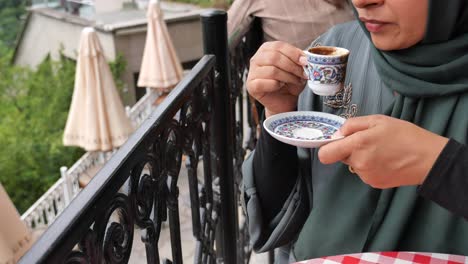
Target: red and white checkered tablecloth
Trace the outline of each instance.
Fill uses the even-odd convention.
[[[407,252],[377,252],[373,253],[363,253],[344,255],[332,256],[314,259],[299,262],[296,264],[335,264],[339,263],[348,264],[410,264],[414,263],[429,264],[468,264],[468,257],[464,256],[433,253]]]

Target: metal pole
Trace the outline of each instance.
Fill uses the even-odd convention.
[[[214,175],[219,177],[220,181],[221,213],[220,226],[221,248],[216,248],[223,258],[223,262],[237,264],[237,253],[238,221],[235,194],[235,189],[233,171],[233,155],[232,151],[234,142],[234,123],[232,119],[230,93],[231,89],[230,84],[229,60],[227,34],[227,13],[220,10],[210,10],[201,14],[203,31],[204,53],[216,55],[216,73],[211,124],[211,154],[213,161],[213,171]]]

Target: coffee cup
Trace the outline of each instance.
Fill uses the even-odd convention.
[[[308,77],[308,86],[315,94],[323,96],[329,96],[334,95],[343,87],[345,78],[348,58],[350,51],[344,48],[331,46],[316,46],[304,51],[305,55],[306,55],[308,64],[304,66],[304,70]]]

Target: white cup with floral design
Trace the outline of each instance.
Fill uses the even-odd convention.
[[[304,68],[304,70],[308,77],[308,86],[316,95],[327,96],[335,95],[343,86],[346,74],[347,63],[350,51],[344,48],[329,46],[316,46],[304,51],[306,55],[308,63]]]

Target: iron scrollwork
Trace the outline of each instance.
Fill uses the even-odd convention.
[[[261,44],[261,31],[260,24],[256,21],[245,34],[238,39],[231,42],[230,53],[231,87],[230,97],[231,103],[234,123],[233,128],[235,132],[235,136],[234,140],[235,144],[233,149],[235,186],[237,191],[236,199],[241,208],[241,199],[242,173],[241,168],[246,154],[254,149],[257,141],[257,135],[258,117],[256,112],[254,99],[250,97],[246,90],[245,83],[249,67],[250,59]],[[239,220],[238,259],[245,263],[249,262],[252,249],[250,243],[245,213],[243,210]],[[245,138],[244,131],[249,132]]]
[[[65,262],[70,264],[87,263],[91,264],[98,263],[128,263],[132,247],[134,227],[134,221],[131,210],[131,204],[128,196],[118,192],[109,203],[107,207],[96,219],[92,227],[86,234],[79,244],[79,250],[71,252]]]
[[[215,73],[214,72],[208,76],[204,80],[199,88],[199,100],[195,100],[191,106],[182,109],[181,118],[184,122],[184,128],[194,132],[189,134],[186,140],[185,148],[187,157],[186,162],[189,184],[192,218],[192,222],[193,234],[196,240],[196,245],[194,257],[194,263],[216,263],[217,256],[214,245],[220,203],[219,194],[214,191],[216,183],[213,179],[211,168],[212,163],[210,149],[210,113],[212,106],[209,102],[211,99],[215,83]],[[201,157],[203,164],[203,178],[199,178],[197,169]]]
[[[170,100],[165,108],[151,116],[135,133],[134,138],[130,138],[127,146],[121,148],[70,205],[66,212],[56,220],[56,224],[50,228],[23,259],[23,263],[57,263],[80,264],[128,263],[133,244],[135,228],[140,229],[141,241],[145,244],[147,263],[159,263],[161,258],[158,246],[164,222],[168,222],[172,254],[171,259],[164,259],[161,263],[183,263],[183,259],[179,213],[179,189],[178,182],[183,159],[188,170],[190,199],[192,211],[193,235],[196,245],[195,254],[197,258],[196,263],[216,263],[218,257],[215,247],[216,234],[220,204],[219,194],[215,193],[216,188],[211,171],[210,127],[212,104],[212,91],[214,87],[214,56],[205,56],[194,69],[187,83],[175,89],[166,100]],[[197,169],[202,159],[203,175],[197,175]],[[56,236],[55,241],[47,238]]]

